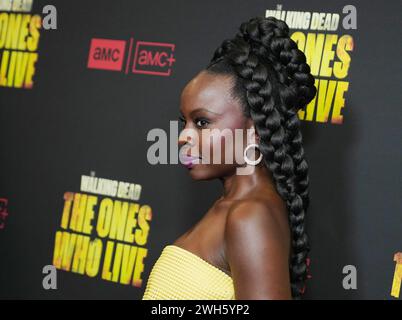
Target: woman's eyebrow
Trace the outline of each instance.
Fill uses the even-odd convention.
[[[208,112],[216,115],[221,115],[221,113],[219,113],[209,110],[205,108],[199,107],[201,108],[197,108],[191,111],[190,114],[191,115],[197,112],[202,111]]]
[[[197,112],[202,111],[208,112],[216,115],[221,115],[224,113],[220,113],[214,112],[205,108],[198,108],[196,109],[195,109],[190,112],[190,116]],[[184,115],[181,109],[179,109],[180,114],[184,117]]]

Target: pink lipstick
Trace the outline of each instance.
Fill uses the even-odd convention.
[[[180,155],[181,163],[189,169],[193,167],[194,164],[198,164],[200,161],[200,157],[195,157],[184,155]]]

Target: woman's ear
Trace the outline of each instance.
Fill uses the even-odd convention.
[[[254,138],[257,144],[259,144],[260,140],[260,137],[257,132],[254,125],[253,124],[254,134]]]
[[[251,118],[250,117],[247,121],[247,137],[249,142],[251,143],[255,143],[259,144],[260,138],[255,128],[254,122],[253,122]]]

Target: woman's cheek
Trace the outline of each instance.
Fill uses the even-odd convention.
[[[209,134],[205,134],[207,133],[205,131],[200,133],[199,146],[199,151],[202,158],[202,162],[206,163],[208,155],[208,151],[210,152]]]

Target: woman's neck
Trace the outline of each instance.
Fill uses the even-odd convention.
[[[236,174],[236,172],[232,175],[221,178],[223,185],[223,192],[222,199],[233,200],[237,200],[242,199],[257,189],[262,188],[274,190],[274,182],[271,173],[263,163],[258,164],[260,165],[255,166],[253,172],[250,174],[244,175],[240,175]]]

